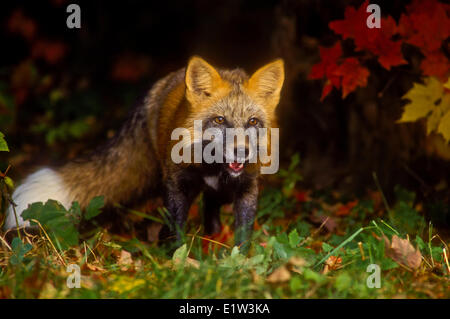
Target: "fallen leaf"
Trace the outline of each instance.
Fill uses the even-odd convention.
[[[319,215],[313,215],[311,216],[310,217],[310,221],[316,224],[320,224],[321,226],[323,223],[323,227],[329,232],[332,233],[337,227],[337,225],[336,220],[329,216]]]
[[[131,265],[133,264],[133,260],[130,253],[124,250],[121,250],[120,255],[118,259],[117,264],[121,266],[120,268],[123,272],[124,271],[128,270]]]
[[[355,200],[339,206],[335,213],[335,215],[340,216],[346,216],[350,214],[352,210],[358,203],[358,202],[359,201]]]
[[[101,267],[90,263],[85,263],[87,264],[84,264],[83,268],[86,267],[90,270],[96,272],[106,272],[106,270],[105,269]]]
[[[305,260],[303,258],[292,256],[288,261],[289,264],[293,266],[300,267],[302,267],[306,265],[307,264]]]
[[[303,270],[302,267],[306,266],[307,264],[307,262],[302,258],[293,256],[293,257],[290,258],[288,262],[289,270],[297,273],[302,274]]]
[[[189,266],[187,267],[192,267],[196,269],[200,269],[200,265],[199,261],[189,257],[186,257],[184,263],[184,267]],[[170,268],[170,266],[174,266],[179,267],[181,262],[181,260],[177,258],[175,260],[174,258],[173,264],[170,260],[167,264]]]
[[[422,257],[420,251],[412,246],[408,239],[402,239],[395,235],[392,238],[391,243],[388,238],[384,236],[385,248],[386,257],[387,256],[391,258],[395,261],[414,270],[418,269],[421,265]]]
[[[341,268],[342,266],[342,258],[340,257],[335,256],[331,256],[325,261],[325,265],[324,268],[322,272],[323,274],[327,274],[330,271],[336,270]]]
[[[291,275],[289,271],[285,265],[283,265],[276,269],[267,277],[266,281],[270,283],[279,283],[289,281],[291,277]]]

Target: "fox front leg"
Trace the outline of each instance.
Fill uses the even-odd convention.
[[[203,196],[204,208],[204,217],[203,215],[204,220],[205,234],[210,235],[218,233],[221,231],[220,208],[223,203],[220,199],[220,194],[212,193],[214,192],[205,191]]]
[[[240,246],[243,253],[247,252],[250,246],[250,241],[254,223],[257,208],[257,204],[258,190],[256,182],[247,189],[241,194],[237,193],[234,203],[235,229],[235,245]]]
[[[167,240],[171,242],[175,241],[178,247],[182,242],[184,229],[189,209],[195,196],[192,188],[187,189],[175,181],[170,180],[166,184],[163,201],[168,213],[165,219],[165,224],[161,230],[159,238],[162,240]]]

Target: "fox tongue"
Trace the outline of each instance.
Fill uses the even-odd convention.
[[[241,170],[243,167],[243,163],[233,162],[228,164],[230,165],[229,166],[232,170],[237,171]]]

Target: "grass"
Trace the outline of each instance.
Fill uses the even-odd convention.
[[[389,209],[380,191],[371,192],[364,198],[350,200],[335,192],[309,192],[295,188],[300,178],[297,172],[298,159],[293,159],[294,164],[282,172],[269,183],[278,186],[263,189],[249,255],[244,256],[233,244],[233,234],[229,227],[225,226],[221,234],[203,237],[200,226],[201,204],[196,204],[191,210],[186,232],[186,243],[171,256],[155,243],[137,239],[133,234],[110,233],[105,227],[98,226],[87,235],[78,233],[78,226],[83,219],[92,218],[101,213],[102,198],[94,198],[84,215],[75,203],[68,211],[56,202],[33,204],[24,215],[38,224],[39,234],[24,233],[9,243],[1,233],[0,254],[0,297],[5,298],[450,298],[449,281],[448,244],[423,217],[412,193],[397,187],[397,202]],[[367,271],[370,264],[377,264],[380,268],[381,288],[368,288],[367,281],[373,271]],[[70,264],[78,265],[81,272],[80,288],[68,288],[67,282],[73,282],[73,272],[66,272]],[[231,225],[234,219],[228,208],[223,209],[222,218],[224,225]],[[392,249],[396,235],[404,246],[399,250]],[[419,250],[419,265],[412,267],[408,259],[417,256]],[[134,211],[134,218],[149,219],[146,214]]]

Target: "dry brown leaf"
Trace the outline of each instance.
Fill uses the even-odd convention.
[[[90,270],[96,272],[106,272],[106,270],[105,269],[101,267],[90,263],[87,263],[83,265],[83,268],[86,267]]]
[[[422,255],[418,249],[414,248],[408,239],[402,239],[395,235],[394,235],[391,242],[389,242],[389,239],[384,236],[384,239],[386,251],[386,256],[390,257],[395,261],[414,270],[418,269],[420,267],[422,259]]]
[[[330,271],[339,269],[342,265],[342,259],[341,257],[331,256],[325,261],[325,264],[324,268],[322,272],[323,274],[327,274]]]
[[[126,271],[133,263],[133,260],[130,253],[124,250],[121,250],[120,255],[118,259],[117,264],[121,266],[122,267],[120,267],[122,271]]]
[[[291,275],[289,271],[286,267],[287,266],[283,265],[273,271],[267,278],[267,282],[272,283],[279,283],[289,281],[291,277]]]
[[[288,262],[289,268],[290,271],[295,272],[302,275],[303,269],[301,268],[307,265],[307,262],[302,258],[293,256],[293,257],[290,258]]]
[[[288,262],[290,265],[298,267],[302,267],[306,265],[306,261],[302,258],[293,256],[293,257],[290,258]]]
[[[310,221],[316,224],[320,224],[321,226],[323,223],[323,226],[328,232],[333,233],[336,228],[337,228],[337,224],[336,220],[332,217],[331,216],[317,215],[314,212],[314,214],[310,216]]]
[[[189,257],[186,257],[185,260],[184,265],[185,267],[188,266],[198,269],[200,268],[200,264],[198,260],[193,259]],[[166,265],[170,267],[177,266],[179,266],[180,262],[181,262],[180,259],[175,259],[172,264],[172,261],[169,261]]]

